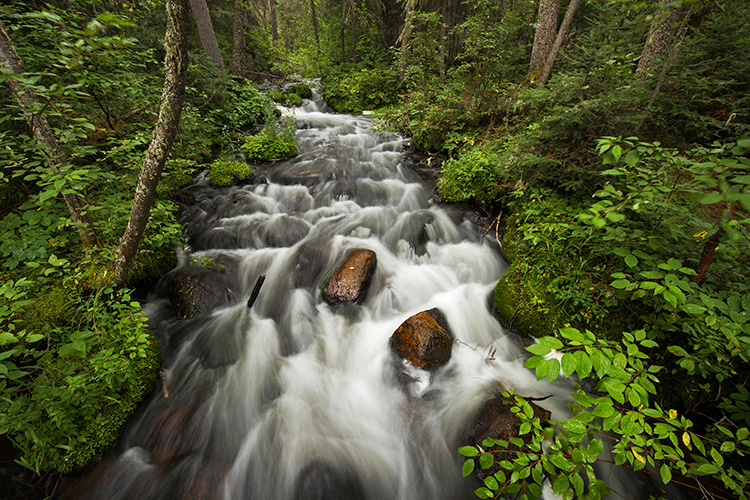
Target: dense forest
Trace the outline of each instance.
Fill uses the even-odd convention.
[[[494,307],[506,328],[534,337],[526,364],[540,379],[573,376],[579,380],[572,419],[544,426],[521,395],[505,393],[522,422],[517,437],[460,447],[465,477],[488,468],[476,496],[538,498],[546,484],[565,498],[598,498],[610,490],[591,468],[607,444],[614,462],[681,484],[697,498],[710,489],[715,498],[746,498],[750,487],[750,276],[750,10],[745,0],[449,0],[127,0],[5,1],[0,8],[0,327],[0,430],[5,464],[22,464],[24,481],[53,483],[83,467],[114,442],[123,423],[154,385],[161,360],[159,341],[149,331],[140,305],[146,289],[176,264],[176,251],[186,244],[176,217],[178,192],[205,171],[217,187],[250,178],[254,162],[296,154],[293,122],[280,118],[276,104],[299,105],[316,86],[338,113],[374,113],[379,127],[411,137],[414,156],[438,174],[436,189],[442,204],[472,204],[489,218],[485,238],[496,238],[510,267],[497,284]]]

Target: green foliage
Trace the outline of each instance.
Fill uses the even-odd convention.
[[[537,378],[553,381],[561,376],[575,376],[582,381],[593,375],[598,383],[592,392],[579,385],[570,405],[572,417],[546,427],[541,426],[524,398],[515,396],[513,409],[522,421],[518,434],[525,437],[525,446],[510,460],[498,460],[499,471],[484,480],[485,485],[474,492],[480,498],[496,498],[509,493],[522,493],[521,498],[536,499],[547,481],[555,492],[565,498],[600,498],[610,490],[603,479],[597,477],[593,464],[606,459],[604,437],[606,433],[614,465],[628,465],[636,472],[648,465],[658,470],[664,484],[671,482],[674,473],[697,478],[710,475],[719,478],[727,489],[741,499],[746,499],[750,478],[748,471],[736,469],[731,463],[731,456],[744,457],[750,446],[750,432],[746,426],[732,431],[723,426],[715,426],[721,436],[717,441],[695,433],[693,422],[675,410],[666,411],[652,401],[661,367],[650,363],[650,354],[659,344],[647,338],[646,331],[625,332],[621,342],[602,341],[589,331],[568,328],[560,330],[561,338],[544,337],[526,349],[532,354],[525,366],[535,370]],[[459,453],[467,457],[478,457],[482,469],[494,467],[496,451],[483,449],[498,446],[505,450],[509,444],[489,438],[481,448],[468,446],[459,449]],[[464,463],[464,476],[469,475],[475,467]],[[547,357],[555,350],[561,357]]]
[[[486,203],[494,201],[497,197],[496,188],[499,178],[497,157],[492,152],[479,147],[472,147],[457,159],[450,159],[444,163],[441,176],[438,182],[438,187],[442,200],[449,202],[463,202],[473,200]],[[474,144],[472,139],[469,144]]]
[[[242,162],[226,161],[218,161],[211,164],[210,175],[210,181],[213,186],[229,186],[251,177],[254,173],[250,166]]]
[[[68,472],[84,465],[96,454],[114,442],[125,419],[151,388],[160,360],[158,342],[145,331],[145,319],[140,312],[140,304],[132,300],[128,291],[112,289],[102,281],[92,282],[97,288],[85,288],[91,277],[75,268],[65,259],[50,258],[49,266],[58,270],[41,275],[53,275],[64,270],[67,277],[64,283],[67,302],[64,315],[58,310],[60,293],[40,293],[38,283],[25,278],[4,281],[0,286],[0,294],[6,299],[0,307],[0,344],[4,350],[0,362],[0,399],[4,407],[0,415],[0,433],[7,434],[22,452],[20,463],[35,470],[56,470]]]
[[[371,68],[332,69],[325,73],[322,80],[323,86],[323,95],[329,105],[341,112],[360,112],[366,110],[374,110],[392,105],[398,101],[398,93],[401,87],[397,72],[388,63],[378,64]]]
[[[294,157],[298,154],[295,139],[296,124],[291,117],[287,117],[282,120],[280,126],[275,123],[269,122],[263,130],[257,134],[247,137],[244,144],[242,146],[242,150],[248,160],[253,161],[262,161]]]

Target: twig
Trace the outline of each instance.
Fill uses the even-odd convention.
[[[250,309],[253,305],[256,300],[262,286],[266,278],[266,275],[262,275],[258,277],[253,290],[247,302],[247,308]]]

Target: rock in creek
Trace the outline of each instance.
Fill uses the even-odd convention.
[[[490,449],[501,451],[495,455],[495,463],[491,469],[481,469],[477,463],[475,469],[475,473],[480,480],[492,475],[500,469],[496,462],[503,460],[512,460],[517,456],[511,450],[517,451],[519,448],[509,442],[511,438],[519,437],[519,428],[521,424],[521,420],[515,413],[511,412],[513,399],[502,396],[497,396],[486,403],[478,412],[469,430],[468,442],[471,446],[481,446],[482,441],[487,438],[501,439],[510,443],[504,450],[496,447]],[[533,415],[543,423],[550,419],[551,413],[530,401],[529,403],[533,410]],[[526,443],[529,438],[529,434],[523,437]],[[487,451],[487,447],[482,447]]]
[[[169,285],[169,298],[171,303],[181,317],[189,318],[199,314],[208,313],[217,307],[229,304],[230,293],[224,285],[217,279],[207,275],[201,277],[180,272],[174,275]]]
[[[331,305],[346,303],[362,304],[366,298],[369,286],[377,264],[377,257],[374,251],[366,249],[353,249],[348,252],[343,263],[331,276],[325,287],[323,295],[324,301]]]
[[[390,338],[390,347],[399,356],[420,368],[429,370],[444,365],[450,360],[452,344],[454,339],[445,316],[439,309],[435,308],[418,313],[402,323]]]
[[[313,460],[304,467],[297,478],[295,489],[294,500],[356,500],[364,497],[361,485],[355,478],[336,470],[326,462],[319,460]]]

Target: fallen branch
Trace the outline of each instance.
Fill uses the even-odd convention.
[[[247,308],[250,309],[253,305],[256,300],[262,286],[265,280],[266,275],[262,275],[258,277],[253,290],[247,302]]]

